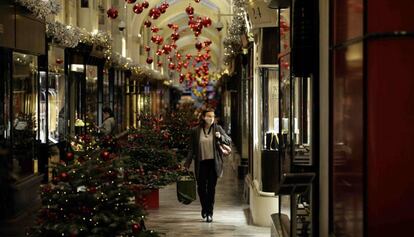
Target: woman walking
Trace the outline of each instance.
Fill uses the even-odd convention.
[[[193,159],[195,161],[194,168],[197,181],[197,188],[202,208],[201,214],[204,219],[205,217],[207,222],[212,222],[213,211],[215,198],[215,189],[218,177],[221,177],[223,172],[223,156],[219,148],[220,143],[221,144],[231,145],[231,139],[226,134],[221,126],[214,123],[215,117],[214,110],[208,109],[201,112],[200,122],[198,127],[194,128],[191,134],[190,145],[190,149],[184,166],[188,169]]]

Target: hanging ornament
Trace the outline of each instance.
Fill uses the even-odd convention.
[[[144,8],[141,4],[135,4],[133,7],[133,12],[137,14],[139,14],[143,12]]]
[[[148,29],[150,27],[152,23],[150,22],[152,21],[146,20],[144,23],[144,24]]]
[[[152,57],[148,57],[146,60],[147,64],[152,64],[153,60],[153,58]]]
[[[116,8],[112,7],[111,8],[107,10],[107,14],[108,18],[115,19],[118,17],[118,10]]]
[[[157,42],[157,36],[156,35],[152,35],[151,40],[154,44],[155,43]]]
[[[158,61],[157,64],[158,67],[162,67],[163,63],[160,61]]]
[[[74,153],[72,152],[67,152],[66,155],[66,160],[69,161],[73,160],[74,158]]]
[[[212,43],[213,42],[209,39],[204,41],[205,47],[209,47]]]
[[[59,58],[58,57],[55,61],[57,65],[58,64],[59,65],[63,63],[63,59]]]
[[[181,54],[177,52],[176,54],[176,58],[179,60],[181,60],[182,55]],[[181,61],[181,63],[182,63],[182,62]]]
[[[132,225],[132,231],[134,234],[138,234],[139,233],[142,231],[142,228],[140,224],[136,223]]]
[[[177,49],[177,44],[174,42],[175,43],[171,44],[171,47],[175,49]]]
[[[110,152],[106,151],[102,151],[100,155],[103,160],[108,161],[110,158]]]
[[[161,56],[163,54],[163,50],[162,49],[158,49],[156,52],[157,57],[158,56]]]
[[[186,58],[187,60],[191,59],[192,55],[190,54],[186,54]]]
[[[60,180],[65,181],[67,181],[69,178],[69,174],[65,172],[62,172],[60,175]]]
[[[199,0],[193,0],[197,3],[199,3],[201,1]]]
[[[171,30],[173,26],[173,24],[172,23],[168,23],[167,25]]]
[[[190,4],[186,9],[186,13],[189,15],[193,15],[194,13],[194,9]]]
[[[202,21],[202,23],[204,27],[208,27],[211,26],[212,22],[210,18],[208,17],[204,17]]]
[[[152,32],[155,33],[159,32],[159,28],[155,26],[152,26],[151,29]]]
[[[182,83],[183,83],[184,79],[185,79],[185,75],[181,73],[179,76],[179,82]]]
[[[179,29],[179,26],[176,24],[173,24],[172,28],[175,32],[176,31]]]
[[[175,64],[172,62],[170,62],[168,66],[170,68],[168,69],[174,70],[175,68]]]
[[[210,54],[206,53],[203,55],[203,56],[205,60],[209,60],[211,58]]]
[[[145,51],[148,52],[150,51],[150,47],[149,46],[145,46]]]
[[[170,55],[169,57],[168,55],[167,60],[171,62],[172,61],[172,57]]]
[[[196,49],[200,51],[203,47],[203,44],[200,42],[196,42],[195,47]]]
[[[152,8],[149,13],[149,16],[153,19],[155,20],[159,18],[161,14],[160,10],[158,9],[160,8]]]
[[[159,8],[158,8],[161,14],[164,14],[166,12],[167,8],[163,3]]]
[[[195,31],[194,30],[194,34],[197,38],[201,33],[201,31],[197,31],[199,30]]]
[[[175,32],[171,34],[171,39],[175,41],[177,41],[180,37],[178,33],[176,32]]]
[[[125,2],[127,2],[129,4],[135,3],[137,1],[135,0],[125,0]]]
[[[156,44],[160,45],[161,44],[163,43],[163,37],[158,35],[156,38]]]
[[[145,0],[142,4],[142,5],[146,10],[149,6],[149,2]]]
[[[168,45],[164,45],[163,47],[163,51],[164,50],[166,54],[168,54],[172,51],[172,47],[171,46],[167,44]]]

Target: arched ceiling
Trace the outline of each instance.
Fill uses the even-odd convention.
[[[198,37],[201,42],[209,38],[212,42],[211,49],[211,61],[212,66],[219,63],[221,57],[220,53],[221,41],[224,38],[227,31],[226,26],[227,26],[226,22],[227,18],[219,16],[219,13],[231,13],[231,0],[200,0],[199,4],[192,0],[168,0],[169,5],[170,5],[165,14],[163,14],[156,20],[151,19],[148,15],[149,9],[155,6],[162,4],[165,0],[148,0],[150,4],[149,8],[140,14],[131,14],[132,19],[130,19],[132,35],[137,35],[145,30],[144,22],[149,19],[153,24],[162,29],[158,34],[163,36],[165,41],[168,42],[172,31],[167,26],[170,22],[179,25],[180,38],[176,43],[178,47],[177,49],[184,54],[190,53],[194,56],[197,52],[194,46],[196,38],[191,30],[188,26],[188,16],[184,10],[190,5],[194,8],[194,17],[198,16],[203,17],[208,16],[212,21],[212,26],[203,29],[202,34]],[[215,25],[219,20],[223,23],[223,28],[220,33],[216,30]],[[127,7],[132,10],[133,4],[129,4]]]

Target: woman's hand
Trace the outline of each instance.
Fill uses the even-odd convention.
[[[221,136],[220,132],[216,132],[215,134],[216,138],[220,139],[221,137]]]

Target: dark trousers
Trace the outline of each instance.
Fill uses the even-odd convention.
[[[205,160],[200,162],[199,172],[199,176],[197,181],[198,189],[198,193],[202,207],[202,213],[209,215],[213,215],[213,210],[215,198],[215,189],[217,182],[217,175],[215,169],[215,164],[214,160]]]

